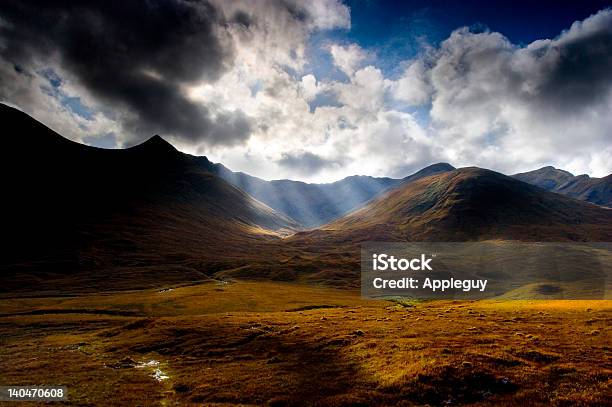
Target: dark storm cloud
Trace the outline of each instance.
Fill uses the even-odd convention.
[[[222,13],[207,1],[167,0],[141,2],[129,1],[45,1],[11,0],[0,5],[0,57],[24,72],[36,69],[37,64],[57,64],[76,79],[96,100],[118,112],[124,126],[140,137],[146,137],[154,133],[170,134],[189,141],[205,140],[213,144],[234,144],[247,138],[251,127],[247,117],[241,113],[216,112],[189,99],[184,92],[184,87],[201,81],[214,82],[231,66],[233,57],[233,44],[223,29],[227,23]],[[3,96],[5,84],[0,81],[0,97]],[[243,25],[245,18],[239,18]]]
[[[279,0],[278,2],[289,14],[293,19],[297,21],[306,22],[312,17],[309,12],[299,1],[289,0]]]
[[[541,61],[541,76],[542,80],[537,90],[546,103],[553,103],[564,110],[587,106],[594,103],[600,103],[608,94],[612,85],[612,19],[599,17],[591,19],[587,24],[582,23],[576,26],[566,35],[531,51],[535,59]]]
[[[246,29],[250,28],[254,23],[253,17],[248,14],[244,11],[243,10],[239,10],[234,13],[234,14],[231,20],[233,22]]]
[[[288,168],[301,175],[312,175],[326,168],[332,167],[339,164],[338,162],[326,159],[316,154],[309,152],[302,152],[298,153],[283,153],[281,159],[277,160],[277,162],[280,166]]]
[[[490,104],[492,98],[514,98],[530,105],[535,109],[542,110],[542,114],[577,114],[603,102],[609,97],[612,86],[612,11],[607,9],[581,22],[576,22],[556,39],[536,41],[523,48],[513,45],[499,33],[489,32],[474,33],[466,28],[458,29],[442,45],[439,51],[432,53],[434,59],[427,62],[433,66],[433,81],[437,88],[434,96],[455,95],[449,102],[475,105]]]

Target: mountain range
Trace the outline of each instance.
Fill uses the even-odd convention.
[[[607,208],[554,193],[490,170],[472,167],[459,169],[422,178],[410,183],[403,184],[376,198],[358,210],[316,229],[298,232],[285,239],[285,247],[293,249],[293,253],[286,250],[274,268],[246,268],[222,273],[232,277],[259,277],[296,279],[307,282],[324,283],[359,288],[361,243],[373,241],[384,242],[452,242],[475,241],[570,242],[609,242],[612,238],[612,209]]]
[[[285,214],[308,228],[320,226],[344,215],[362,206],[373,198],[401,184],[413,181],[430,175],[453,170],[454,167],[446,163],[433,164],[417,172],[402,179],[396,179],[385,177],[359,176],[351,176],[335,182],[319,184],[288,180],[276,180],[268,181],[240,172],[233,172],[221,164],[212,163],[205,157],[200,157],[203,167],[273,208],[280,212]]]
[[[3,275],[44,276],[50,282],[65,275],[94,277],[95,281],[105,281],[111,276],[146,275],[148,280],[180,281],[202,278],[200,270],[201,259],[211,259],[216,252],[228,263],[235,257],[248,256],[258,243],[279,237],[300,227],[295,221],[263,204],[241,190],[203,169],[196,158],[178,151],[160,137],[153,137],[143,144],[123,150],[100,149],[69,141],[18,110],[1,105],[0,116],[5,131],[10,130],[19,137],[4,137],[5,147],[1,167],[4,174],[2,224],[6,239],[2,259]],[[8,278],[4,289],[20,284],[19,280]],[[214,267],[207,260],[207,268]]]
[[[592,188],[573,197],[567,184],[579,178],[555,169],[549,176],[543,170],[511,177],[481,168],[454,168],[448,164],[435,164],[402,179],[355,176],[330,184],[310,184],[288,180],[268,181],[230,170],[205,158],[184,154],[157,135],[137,146],[121,150],[101,149],[69,141],[17,109],[0,104],[0,117],[5,130],[2,171],[4,175],[2,220],[7,244],[0,262],[2,290],[9,292],[35,288],[61,292],[71,286],[85,290],[126,289],[173,284],[227,276],[328,282],[336,280],[349,287],[358,284],[359,243],[366,241],[459,241],[498,240],[551,241],[610,241],[612,237],[612,210],[583,200],[600,199],[609,188],[610,177],[592,179]]]
[[[352,241],[361,242],[366,240],[391,241],[467,241],[496,239],[530,241],[604,241],[612,236],[612,210],[547,191],[496,172],[475,167],[467,167],[423,178],[401,186],[378,198],[362,208],[324,226],[311,233],[337,235],[340,241]]]
[[[605,177],[599,178],[591,177],[585,174],[576,176],[566,171],[547,166],[533,171],[513,175],[513,177],[520,180],[540,187],[547,190],[604,206],[612,207],[612,174]]]

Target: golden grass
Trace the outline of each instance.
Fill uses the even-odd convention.
[[[359,298],[359,294],[352,291],[280,282],[265,282],[241,281],[237,283],[212,281],[195,285],[187,286],[100,294],[89,294],[71,297],[17,298],[5,301],[0,310],[1,314],[27,312],[34,308],[38,310],[96,310],[121,312],[146,316],[168,316],[191,315],[231,312],[263,312],[292,310],[307,306],[318,305],[334,307],[377,304],[377,302],[365,302]]]
[[[313,286],[265,282],[238,282],[224,285],[209,283],[160,292],[153,290],[62,298],[44,298],[3,301],[0,305],[0,333],[2,338],[0,380],[2,384],[67,384],[72,404],[113,405],[418,405],[472,404],[483,405],[606,405],[610,398],[612,375],[610,336],[612,301],[435,301],[410,304],[363,300],[354,292]],[[5,315],[35,310],[53,312],[40,315]],[[170,376],[159,383],[153,375],[157,369]],[[160,364],[136,367],[152,360]],[[67,313],[85,309],[89,314]]]

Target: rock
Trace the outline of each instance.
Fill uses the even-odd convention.
[[[190,391],[191,390],[189,386],[184,384],[176,384],[173,388],[173,390],[177,393],[186,393]]]
[[[108,367],[115,369],[134,368],[137,364],[134,360],[128,357],[126,357],[115,363],[108,365]]]

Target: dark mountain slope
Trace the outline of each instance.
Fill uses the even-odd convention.
[[[307,227],[316,227],[329,222],[359,208],[376,196],[401,184],[413,181],[430,175],[453,170],[451,165],[444,163],[435,164],[427,167],[403,179],[381,178],[366,176],[350,176],[334,183],[320,184],[311,184],[297,181],[285,180],[268,181],[239,172],[233,172],[222,165],[212,163],[204,157],[200,157],[203,167],[243,190],[274,209],[296,220]]]
[[[604,206],[612,207],[612,174],[602,178],[592,178],[587,175],[583,175],[575,176],[571,173],[548,166],[537,170],[513,175],[513,177],[520,180],[540,187],[546,190],[566,195],[574,198]]]
[[[36,274],[35,282],[42,282],[41,277],[78,273],[74,278],[89,278],[107,283],[130,276],[134,285],[159,284],[165,281],[187,281],[202,277],[215,261],[228,261],[245,256],[263,242],[279,239],[277,234],[298,226],[294,221],[276,212],[222,179],[204,170],[194,157],[179,152],[157,135],[141,145],[123,150],[109,150],[90,147],[69,141],[18,110],[0,104],[0,116],[4,131],[2,169],[4,180],[2,187],[3,205],[2,218],[5,246],[1,262],[4,290],[15,284],[9,275]]]
[[[599,178],[592,178],[587,175],[582,175],[578,176],[555,189],[554,192],[556,192],[582,200],[594,203],[603,206],[612,207],[612,174],[605,177]]]

